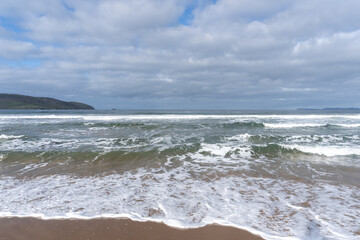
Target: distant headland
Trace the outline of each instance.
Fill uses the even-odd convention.
[[[26,109],[30,110],[33,109],[62,110],[94,110],[94,107],[83,103],[75,102],[67,102],[59,100],[53,98],[43,97],[36,97],[14,94],[0,94],[0,109],[17,110],[21,110]]]
[[[360,108],[323,108],[319,109],[313,108],[299,108],[296,110],[315,110],[320,111],[318,110],[323,111],[356,111],[360,110]]]

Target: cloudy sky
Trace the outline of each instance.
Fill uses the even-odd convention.
[[[0,0],[0,92],[53,97],[65,100],[83,101],[101,109],[117,108],[122,109],[295,109],[299,107],[360,107],[360,0],[154,0]]]

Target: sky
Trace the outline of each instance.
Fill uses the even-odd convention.
[[[99,109],[281,109],[340,107],[360,107],[360,0],[159,0],[0,0],[0,92],[52,97],[67,101],[78,101],[87,103]]]

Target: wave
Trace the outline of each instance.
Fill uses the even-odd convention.
[[[131,151],[131,149],[150,148],[156,148],[169,146],[170,147],[173,145],[169,137],[156,134],[148,137],[141,137],[133,136],[117,138],[109,137],[101,137],[77,138],[72,135],[67,135],[67,138],[60,138],[66,134],[74,134],[75,130],[69,133],[59,132],[56,138],[52,137],[36,138],[38,137],[27,137],[26,139],[20,138],[9,138],[0,144],[0,151],[23,151],[27,152],[46,151],[56,151],[73,152],[77,151],[81,152],[86,151],[111,151],[124,150]],[[82,130],[77,134],[81,137]],[[86,130],[85,134],[87,134]]]
[[[226,128],[263,128],[266,126],[262,123],[256,122],[234,122],[232,123],[227,123],[223,124],[223,127]]]
[[[360,127],[360,124],[327,124],[324,126],[329,127],[336,127],[351,128],[356,128]]]
[[[252,136],[248,136],[248,142],[250,142],[252,144],[261,144],[276,143],[285,141],[287,137],[285,136],[267,135],[250,135]]]
[[[312,128],[319,127],[330,128],[335,127],[335,128],[339,127],[346,128],[356,128],[360,127],[360,124],[333,124],[315,123],[264,123],[265,127],[268,128]]]
[[[52,172],[57,173],[63,172],[66,173],[75,173],[88,175],[92,175],[96,172],[124,171],[148,166],[151,167],[157,167],[165,163],[170,159],[198,152],[201,148],[201,143],[193,143],[195,144],[176,145],[165,148],[157,147],[129,149],[124,150],[100,151],[36,151],[28,152],[20,151],[0,152],[0,160],[4,167],[0,169],[0,173],[8,175],[28,173],[33,170],[38,169],[37,174],[48,174]]]
[[[304,153],[320,155],[329,157],[342,156],[349,156],[353,155],[360,156],[360,149],[356,146],[332,146],[320,145],[316,146],[302,145],[287,145],[286,148],[292,149],[296,149]]]
[[[96,127],[107,128],[139,128],[148,130],[155,129],[161,127],[161,125],[151,124],[147,123],[135,122],[113,122],[109,123],[97,122],[86,122],[82,125],[88,126],[92,128]]]
[[[280,157],[288,157],[289,155],[294,156],[304,155],[307,153],[297,150],[299,149],[286,147],[276,144],[267,144],[269,145],[261,146],[253,146],[251,147],[253,156],[259,157],[260,156],[265,156],[269,158]]]
[[[10,135],[0,134],[0,140],[3,139],[18,139],[24,137],[24,135]]]
[[[320,145],[316,146],[300,145],[273,144],[266,144],[268,145],[253,146],[251,147],[253,156],[264,156],[268,158],[281,157],[288,157],[290,156],[295,157],[316,155],[329,157],[342,156],[351,156],[353,155],[360,156],[360,148],[353,146],[328,146]]]
[[[286,136],[278,135],[257,135],[241,134],[236,137],[232,137],[228,139],[238,139],[245,140],[252,144],[268,144],[272,143],[285,144],[292,144],[296,143],[303,144],[317,144],[315,145],[324,144],[330,144],[334,146],[340,144],[344,147],[344,144],[349,144],[354,145],[360,143],[360,135],[296,135],[290,136],[284,135]]]

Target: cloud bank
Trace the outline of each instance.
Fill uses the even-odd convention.
[[[155,108],[240,109],[279,109],[303,107],[360,107],[360,2],[356,0],[255,0],[220,0],[216,1],[198,0],[128,0],[36,0],[32,1],[12,0],[1,0],[0,5],[0,92],[18,93],[42,96],[54,96],[65,100],[69,99],[88,102],[98,108]]]

